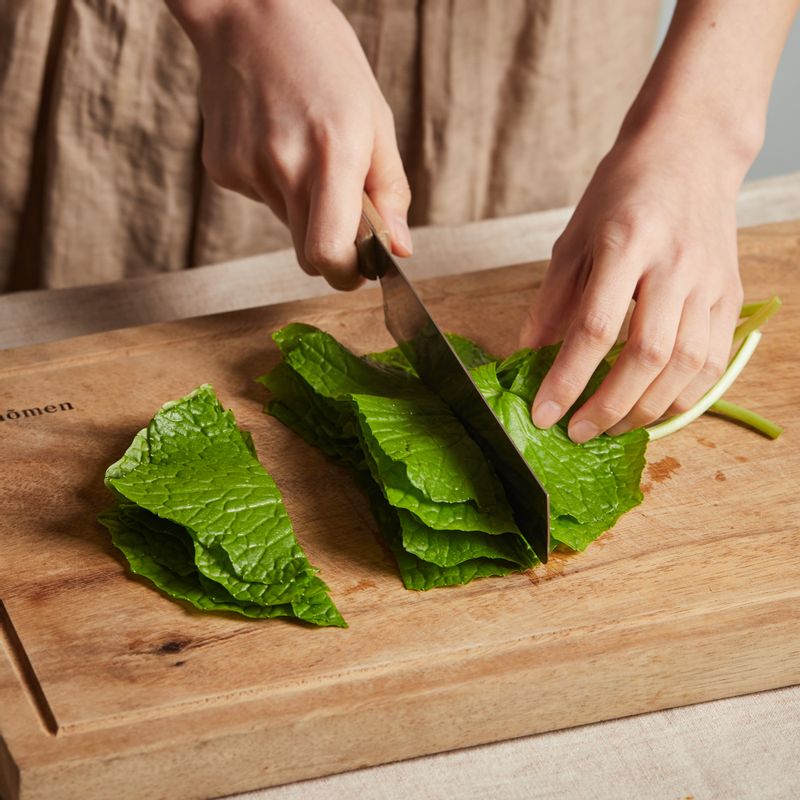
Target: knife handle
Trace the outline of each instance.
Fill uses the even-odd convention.
[[[359,272],[365,277],[374,281],[377,277],[374,252],[371,242],[374,237],[381,241],[387,250],[391,251],[391,239],[389,230],[367,194],[362,192],[362,211],[355,242],[357,247]]]

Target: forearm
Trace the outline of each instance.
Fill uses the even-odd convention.
[[[267,20],[284,5],[296,3],[296,0],[165,0],[166,6],[196,47],[204,47],[213,46],[213,39],[222,31],[226,31],[226,26],[230,27],[229,20],[243,13],[255,13],[261,21]],[[330,5],[330,0],[304,0],[309,12],[313,12],[313,5]],[[261,36],[269,35],[269,27],[260,31]]]
[[[732,174],[739,173],[741,179],[760,148],[763,140],[769,94],[783,45],[800,2],[790,0],[679,0],[667,36],[650,72],[622,127],[620,139],[640,137],[653,138],[683,136],[688,143],[707,144],[730,164]]]
[[[224,5],[220,0],[165,0],[166,6],[193,42],[201,30],[216,20],[223,11]]]

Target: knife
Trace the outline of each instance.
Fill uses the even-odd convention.
[[[356,240],[359,270],[365,278],[379,280],[382,287],[386,327],[425,384],[449,406],[481,449],[499,477],[511,506],[516,524],[542,563],[548,561],[550,532],[549,497],[530,466],[480,392],[468,370],[430,315],[416,291],[390,253],[390,236],[387,228],[365,192],[361,218]]]

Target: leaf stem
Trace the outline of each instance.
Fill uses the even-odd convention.
[[[618,343],[612,347],[607,354],[605,358],[609,365],[613,365],[616,361],[621,353],[624,346],[627,343],[623,341]]]
[[[769,301],[761,301],[757,302],[749,303],[743,305],[740,312],[740,319],[743,319],[749,317],[758,310],[765,305]]]
[[[770,299],[757,304],[750,304],[742,308],[741,316],[746,317],[736,328],[734,332],[733,341],[734,345],[738,345],[742,341],[753,331],[760,328],[780,307],[782,303],[779,297],[774,296]],[[753,310],[749,315],[745,313],[752,308]]]
[[[756,413],[724,399],[720,399],[713,404],[709,409],[710,412],[741,422],[753,428],[759,432],[772,439],[776,439],[781,434],[783,430],[780,426]]]
[[[729,364],[725,372],[719,380],[692,408],[665,421],[647,428],[651,440],[659,439],[677,431],[694,421],[709,409],[727,391],[746,365],[762,337],[759,330],[754,330],[748,333],[736,354]]]

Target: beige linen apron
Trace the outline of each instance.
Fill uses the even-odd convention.
[[[197,101],[198,67],[191,45],[160,0],[0,0],[0,291],[96,283],[226,260],[291,245],[289,234],[265,207],[211,184],[200,163],[201,121]],[[338,0],[361,41],[396,118],[399,144],[413,190],[411,224],[444,224],[536,210],[575,202],[601,156],[608,148],[652,58],[658,1],[650,0]]]

